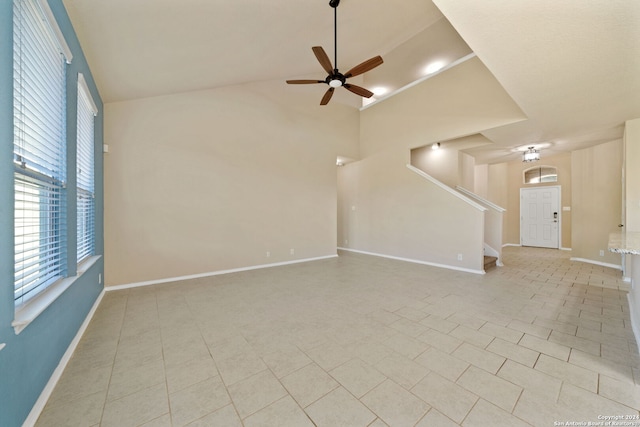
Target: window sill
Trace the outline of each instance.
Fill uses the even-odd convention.
[[[73,276],[61,279],[49,287],[44,291],[27,302],[15,309],[15,317],[12,323],[16,335],[20,334],[25,328],[43,312],[86,271],[102,256],[99,255],[88,258],[79,264],[77,274]]]

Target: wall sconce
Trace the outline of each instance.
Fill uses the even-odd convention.
[[[527,150],[523,152],[523,162],[527,162],[538,161],[540,158],[540,151],[531,146]]]
[[[439,142],[432,144],[431,148],[433,149],[431,150],[436,150],[440,148],[440,142]]]

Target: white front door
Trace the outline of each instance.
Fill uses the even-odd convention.
[[[551,248],[559,248],[560,202],[560,188],[556,186],[547,186],[549,187],[526,188],[522,188],[520,192],[521,200],[520,206],[521,218],[521,225],[520,230],[522,246],[529,246]]]

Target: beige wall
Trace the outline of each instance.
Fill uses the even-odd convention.
[[[619,231],[617,225],[621,222],[622,212],[622,167],[623,147],[621,139],[585,149],[572,152],[572,234],[572,257],[621,266],[621,258],[619,254],[609,252],[607,248],[610,233]]]
[[[489,164],[480,165],[474,166],[474,186],[471,190],[476,194],[485,199],[489,200],[488,191]]]
[[[626,195],[625,227],[626,231],[636,232],[640,232],[640,134],[640,118],[627,121],[625,125],[624,143],[625,171],[625,197]]]
[[[550,156],[543,152],[540,160],[534,165],[517,161],[493,165],[489,166],[488,172],[487,199],[506,209],[505,218],[504,244],[520,244],[520,188],[527,188],[551,185],[557,185],[561,187],[561,239],[560,244],[562,248],[571,248],[571,232],[572,211],[562,211],[562,207],[571,207],[572,188],[571,179],[571,153],[566,153]],[[542,166],[545,165],[558,167],[558,183],[527,185],[523,183],[523,171],[533,166]]]
[[[509,188],[507,179],[509,170],[508,163],[501,163],[497,164],[492,164],[487,166],[486,174],[481,175],[486,177],[487,182],[485,190],[486,192],[486,198],[501,207],[506,209],[508,205],[508,188]],[[476,181],[476,187],[479,186],[478,181]],[[476,176],[477,180],[480,176]],[[479,192],[478,194],[483,194]]]
[[[451,145],[443,144],[439,149],[433,150],[430,145],[411,150],[411,165],[427,173],[450,187],[454,187],[460,184],[460,169],[459,150]]]
[[[405,167],[409,160],[409,151],[391,149],[339,168],[339,215],[342,224],[338,239],[342,247],[368,252],[444,265],[476,271],[482,271],[483,224],[484,212],[468,204]],[[462,260],[457,259],[458,254],[462,254]]]
[[[411,150],[411,164],[432,176],[450,187],[461,186],[473,192],[475,178],[474,173],[475,159],[471,156],[460,151],[456,144],[452,143],[442,143],[439,149],[432,149],[431,145],[414,149]]]
[[[624,144],[625,204],[625,228],[627,232],[640,232],[640,170],[638,166],[640,162],[640,118],[625,122]],[[630,317],[637,344],[640,351],[640,255],[626,255],[627,274],[631,280],[631,289],[628,296],[630,308]]]
[[[468,190],[473,192],[475,185],[475,175],[474,171],[475,163],[475,159],[471,156],[465,153],[461,152],[459,154],[459,181],[458,185]]]
[[[507,179],[509,167],[507,163],[498,164],[486,165],[486,171],[483,167],[481,173],[476,174],[476,183],[475,181],[476,190],[479,188],[486,192],[485,198],[506,210],[503,214],[502,244],[510,243],[507,240],[507,217],[512,214],[508,210],[508,183]],[[478,183],[481,177],[486,178],[486,184]],[[479,191],[478,194],[483,195]]]
[[[392,147],[405,149],[421,147],[436,142],[477,133],[483,130],[520,121],[526,118],[520,109],[479,59],[473,58],[420,83],[379,103],[373,104],[361,112],[360,153],[361,159]]]
[[[358,110],[337,103],[327,108],[320,107],[309,95],[290,90],[281,82],[229,87],[105,105],[105,139],[110,151],[105,156],[105,277],[107,285],[127,284],[307,258],[336,255],[336,155],[357,156]]]
[[[475,134],[486,129],[523,120],[523,113],[479,60],[474,58],[363,110],[360,117],[360,161],[349,164],[339,170],[338,228],[340,245],[354,249],[478,271],[482,270],[483,224],[484,212],[476,209],[406,168],[408,162],[451,187],[464,183],[473,188],[473,160],[459,152],[462,142],[449,144],[448,140]],[[441,150],[431,150],[430,144],[443,140]],[[412,156],[410,150],[417,147],[426,147],[414,151]],[[459,261],[456,256],[461,253],[463,260]]]

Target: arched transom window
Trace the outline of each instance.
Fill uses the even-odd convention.
[[[552,166],[537,166],[524,170],[523,175],[525,184],[537,184],[542,183],[557,182],[558,178],[557,173],[557,168]]]

